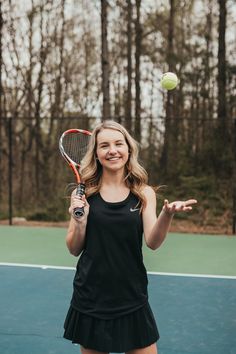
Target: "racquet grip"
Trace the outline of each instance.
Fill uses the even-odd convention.
[[[80,197],[81,200],[82,197],[85,193],[85,184],[81,183],[77,185],[76,195]],[[73,213],[74,217],[78,218],[83,216],[85,212],[84,213],[84,208],[82,207],[80,208],[75,208],[73,211]]]

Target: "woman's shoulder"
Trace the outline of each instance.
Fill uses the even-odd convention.
[[[149,185],[144,185],[142,189],[142,192],[145,197],[148,198],[156,196],[156,193],[153,187]]]

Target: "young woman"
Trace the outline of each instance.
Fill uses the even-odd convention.
[[[65,331],[63,337],[81,345],[81,354],[89,354],[119,352],[133,354],[156,354],[159,335],[153,314],[148,303],[147,282],[147,276],[142,254],[142,240],[143,234],[147,246],[154,250],[160,246],[165,238],[175,212],[191,210],[197,200],[178,201],[170,203],[166,199],[159,217],[156,216],[156,194],[153,188],[147,184],[147,173],[138,162],[138,149],[137,144],[124,127],[113,121],[105,121],[97,126],[94,130],[91,139],[91,143],[82,165],[81,172],[86,185],[86,196],[81,200],[72,192],[70,210],[71,218],[66,239],[68,250],[76,257],[81,254],[78,262],[73,284],[74,289],[70,306],[64,325]],[[84,206],[86,215],[76,220],[73,216],[73,208]]]

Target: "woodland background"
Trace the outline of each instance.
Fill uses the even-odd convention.
[[[58,149],[58,140],[62,132],[69,127],[92,128],[97,121],[111,118],[125,125],[141,145],[140,161],[148,171],[151,185],[166,185],[159,194],[158,209],[164,197],[170,200],[194,197],[198,200],[198,207],[188,216],[177,215],[180,223],[182,218],[195,224],[197,231],[220,227],[220,232],[231,233],[236,224],[236,43],[236,3],[232,0],[88,0],[0,0],[0,154],[0,219],[7,219],[9,215],[25,217],[29,220],[63,221],[68,219],[68,186],[74,179],[60,155]],[[168,92],[161,89],[160,82],[161,73],[171,70],[178,75],[180,82],[176,89]]]

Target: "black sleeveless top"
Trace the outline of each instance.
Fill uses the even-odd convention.
[[[147,276],[145,267],[143,263],[142,248],[142,239],[143,231],[142,216],[139,209],[138,202],[138,198],[130,192],[127,198],[120,202],[113,203],[104,201],[99,193],[88,198],[90,209],[87,223],[85,247],[81,256],[78,262],[73,284],[74,290],[72,298],[71,305],[79,311],[98,318],[107,319],[112,319],[139,309],[147,302]]]

